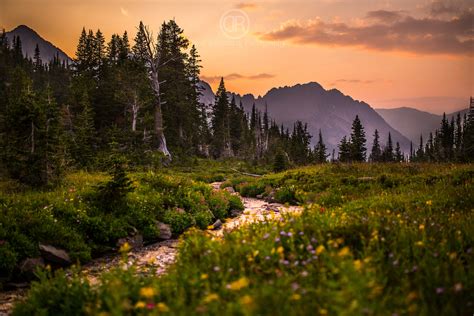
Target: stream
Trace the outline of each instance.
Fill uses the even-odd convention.
[[[97,284],[99,276],[103,273],[121,265],[129,266],[134,265],[139,273],[146,273],[153,269],[158,276],[166,273],[168,267],[175,262],[178,251],[179,239],[171,239],[139,248],[130,250],[127,255],[128,257],[125,263],[119,254],[111,254],[93,260],[82,267],[81,271],[89,280],[91,284]],[[241,197],[244,205],[244,211],[235,217],[226,219],[220,228],[215,230],[208,230],[211,236],[221,238],[224,234],[250,223],[255,222],[269,220],[278,220],[282,214],[288,212],[297,213],[301,211],[301,207],[297,206],[287,206],[277,203],[269,203],[261,199]],[[20,289],[8,291],[0,291],[0,316],[10,315],[14,302],[26,295],[27,288],[20,288]],[[222,182],[215,182],[210,184],[214,190],[219,190]],[[239,193],[231,193],[237,195]]]

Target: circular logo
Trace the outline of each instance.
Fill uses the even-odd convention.
[[[249,18],[247,14],[243,11],[239,9],[233,9],[226,12],[221,16],[220,21],[220,27],[222,32],[228,37],[232,39],[239,39],[243,37],[248,33],[250,25]]]

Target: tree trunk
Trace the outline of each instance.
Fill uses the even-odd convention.
[[[136,93],[134,94],[134,98],[132,106],[132,131],[135,132],[136,132],[136,126],[138,114],[139,108],[139,106]]]

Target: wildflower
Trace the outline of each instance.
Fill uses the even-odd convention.
[[[297,301],[301,299],[301,295],[297,293],[293,293],[295,294],[291,295],[290,300],[295,301]]]
[[[154,309],[155,305],[152,303],[147,303],[146,306],[146,308],[150,310],[153,309]]]
[[[457,255],[456,252],[453,252],[449,254],[449,258],[452,260],[456,259]]]
[[[135,304],[135,308],[139,309],[144,308],[145,308],[146,305],[145,302],[141,301],[139,301]]]
[[[428,200],[427,202],[426,200],[426,205],[431,206],[432,204],[432,200]]]
[[[338,256],[343,257],[344,257],[350,254],[350,250],[349,247],[345,246],[347,247],[343,247],[338,253]]]
[[[212,269],[216,272],[220,271],[220,267],[216,266]]]
[[[328,313],[329,312],[325,309],[319,309],[319,314],[322,315],[327,315]]]
[[[147,298],[152,298],[155,294],[155,290],[151,287],[144,287],[140,289],[140,296]]]
[[[358,259],[354,261],[354,266],[357,271],[361,270],[362,266],[362,264],[361,260]]]
[[[454,291],[457,292],[461,292],[463,288],[462,284],[460,283],[456,283],[454,286]]]
[[[413,291],[409,293],[407,297],[408,302],[409,301],[412,301],[418,298],[418,296],[417,292]]]
[[[201,280],[205,280],[208,279],[208,274],[202,274],[200,278]]]
[[[248,295],[244,295],[240,300],[240,302],[242,305],[246,305],[247,306],[252,304],[253,303],[253,299]]]
[[[302,271],[301,274],[301,276],[306,277],[308,276],[308,272],[306,271]]]
[[[281,255],[284,251],[284,248],[281,246],[279,246],[276,251],[277,251],[277,253]]]
[[[239,290],[248,286],[249,284],[249,282],[247,278],[245,277],[243,277],[227,285],[227,288],[231,290]]]
[[[169,308],[165,303],[161,302],[156,305],[159,312],[169,312]]]
[[[122,244],[119,250],[121,253],[125,253],[129,251],[130,251],[131,247],[128,242],[126,242]]]
[[[317,247],[316,250],[316,254],[319,255],[325,251],[325,247],[322,245],[321,245]]]
[[[440,287],[439,287],[437,288],[436,289],[436,294],[442,294],[444,292],[444,288]]]
[[[422,224],[419,225],[419,230],[424,230],[425,228],[426,227]]]
[[[206,296],[203,300],[203,301],[205,304],[215,301],[219,300],[219,296],[218,295],[214,293],[210,293],[210,294]]]
[[[269,238],[270,235],[267,233],[263,236],[262,240],[263,238],[264,240]]]
[[[424,244],[423,241],[419,241],[414,244],[419,247],[423,247]]]

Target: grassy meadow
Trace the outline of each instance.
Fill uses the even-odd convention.
[[[3,193],[0,199],[3,210],[0,231],[1,270],[6,272],[13,261],[35,254],[35,241],[51,242],[68,250],[77,261],[88,261],[92,255],[113,247],[114,240],[127,233],[127,227],[132,226],[143,233],[144,238],[151,241],[157,238],[152,224],[155,219],[171,224],[176,236],[187,230],[181,237],[178,259],[166,275],[155,277],[150,274],[136,275],[133,268],[117,268],[103,275],[99,285],[91,285],[78,270],[71,276],[48,270],[38,273],[39,281],[34,282],[26,300],[15,307],[14,315],[337,315],[471,315],[474,310],[474,169],[473,165],[425,164],[327,164],[289,170],[281,173],[270,173],[260,178],[244,177],[221,166],[207,167],[207,172],[193,173],[193,168],[183,168],[163,173],[131,173],[135,190],[127,195],[122,207],[108,212],[100,211],[90,193],[92,187],[106,178],[100,174],[75,173],[68,176],[63,187],[51,192]],[[242,195],[269,199],[280,203],[297,204],[303,207],[302,214],[286,214],[280,221],[268,216],[266,221],[249,225],[218,238],[211,237],[203,228],[217,218],[224,219],[237,202],[227,193],[213,192],[205,182],[226,179],[222,187],[231,186]],[[185,209],[176,219],[175,207]]]

